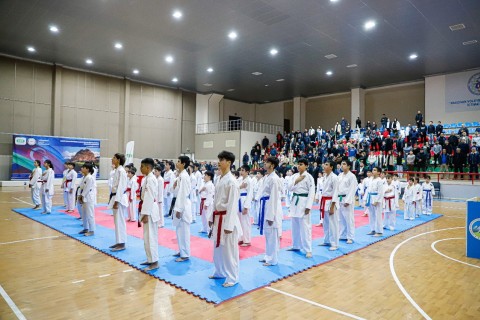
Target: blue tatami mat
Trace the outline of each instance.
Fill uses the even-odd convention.
[[[330,252],[327,247],[316,246],[324,239],[314,239],[313,244],[313,258],[307,259],[302,253],[286,251],[286,247],[280,251],[279,262],[278,266],[264,267],[259,261],[264,255],[255,256],[240,261],[240,281],[236,286],[228,288],[222,288],[223,279],[215,280],[207,279],[213,274],[214,268],[213,263],[192,256],[189,261],[181,263],[174,262],[174,250],[159,245],[159,269],[147,273],[191,294],[212,303],[217,304],[301,272],[375,243],[440,217],[441,215],[422,216],[413,221],[403,220],[403,212],[398,211],[397,220],[397,231],[384,230],[384,237],[377,238],[366,235],[370,231],[368,225],[357,228],[355,243],[348,246],[341,240],[339,250]],[[64,208],[54,207],[51,215],[43,215],[39,212],[26,207],[12,210],[60,232],[137,269],[141,269],[140,263],[146,260],[143,240],[129,235],[127,241],[128,247],[126,251],[112,252],[107,248],[114,240],[114,230],[98,225],[94,237],[85,237],[77,233],[83,228],[76,218],[58,211]],[[286,220],[284,224],[289,224]]]

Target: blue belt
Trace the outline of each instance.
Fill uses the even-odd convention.
[[[425,200],[428,206],[431,206],[432,205],[432,201],[431,192],[433,190],[423,190],[425,193],[426,191]]]
[[[239,198],[238,202],[239,212],[242,212],[242,208],[241,199]],[[240,197],[245,196],[247,196],[247,193],[240,193]]]
[[[263,235],[264,221],[265,213],[265,209],[266,201],[270,199],[270,197],[269,196],[265,196],[260,198],[260,212],[259,221],[260,235]]]
[[[371,198],[372,195],[378,195],[378,193],[373,193],[369,192],[367,197],[366,206],[370,206]]]

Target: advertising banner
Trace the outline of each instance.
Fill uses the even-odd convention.
[[[131,141],[126,144],[126,151],[125,155],[126,159],[125,164],[129,164],[133,162],[134,144],[135,142],[133,141]]]
[[[94,162],[99,169],[100,151],[100,140],[48,136],[26,135],[13,135],[13,147],[11,180],[28,180],[30,174],[34,167],[34,160],[40,160],[43,167],[43,162],[48,159],[53,163],[55,174],[55,178],[62,178],[62,174],[64,170],[64,162],[71,161],[75,163],[75,169],[80,175],[80,168],[86,162]]]
[[[477,111],[480,111],[480,70],[476,70],[474,71],[464,72],[446,75],[446,81],[445,112]],[[471,119],[474,121],[478,119]]]

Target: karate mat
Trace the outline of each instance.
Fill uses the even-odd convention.
[[[187,262],[177,263],[173,255],[177,250],[175,231],[170,219],[166,219],[165,228],[159,229],[159,269],[147,273],[155,277],[208,302],[217,304],[244,294],[285,278],[353,252],[440,217],[441,215],[422,216],[413,221],[403,220],[403,212],[398,210],[396,231],[384,230],[384,237],[378,238],[366,235],[370,230],[368,226],[368,218],[361,217],[362,211],[356,210],[355,214],[356,226],[356,238],[354,244],[347,245],[344,241],[340,241],[339,250],[331,252],[328,248],[317,246],[323,239],[323,228],[314,226],[312,231],[313,243],[313,258],[307,259],[301,252],[293,252],[285,250],[291,245],[290,219],[284,219],[279,263],[277,266],[265,267],[258,261],[263,258],[264,250],[264,239],[254,225],[252,229],[252,247],[240,247],[240,281],[236,286],[228,288],[222,288],[223,279],[213,280],[207,279],[214,269],[212,261],[213,249],[213,242],[203,234],[199,234],[201,217],[197,217],[197,222],[191,226],[191,258]],[[45,225],[83,243],[120,261],[134,268],[141,270],[140,263],[146,260],[144,249],[142,228],[138,228],[136,222],[127,223],[127,250],[118,252],[112,252],[107,248],[114,243],[113,217],[105,205],[100,205],[95,208],[97,229],[94,237],[86,237],[77,234],[82,228],[77,214],[66,214],[63,207],[53,207],[51,215],[42,215],[40,210],[33,210],[29,208],[20,208],[12,210]],[[312,220],[313,225],[319,222],[318,209],[313,211]]]

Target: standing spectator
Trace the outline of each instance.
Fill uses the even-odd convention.
[[[467,137],[469,135],[469,131],[468,128],[466,128],[465,124],[462,124],[461,128],[459,129],[458,134],[460,136],[462,136],[463,132],[467,133],[466,134]]]
[[[478,166],[480,162],[480,156],[476,149],[476,147],[472,147],[472,151],[469,155],[468,158],[468,162],[470,166],[470,173],[475,173],[478,174],[474,177],[477,179],[479,179],[478,172]]]
[[[416,156],[416,162],[415,160],[417,171],[420,172],[424,172],[426,171],[427,163],[427,156],[423,147],[418,154]]]
[[[246,151],[245,154],[244,154],[242,159],[243,165],[248,165],[249,161],[250,160],[248,155]]]
[[[435,129],[437,137],[441,135],[443,132],[443,126],[441,122],[442,121],[438,121],[438,123],[436,127],[436,131]]]
[[[346,131],[346,127],[347,129],[348,124],[347,120],[343,117],[342,118],[340,124],[341,125],[342,133],[345,133]]]
[[[423,115],[420,110],[419,110],[416,115],[415,117],[416,125],[417,123],[417,128],[420,127],[423,121]]]
[[[436,128],[432,121],[430,121],[428,126],[427,129],[428,139],[430,143],[433,143],[434,141],[434,137],[436,133]]]
[[[439,160],[439,157],[442,151],[442,146],[438,143],[440,142],[436,141],[432,149],[433,153],[434,161],[434,167],[436,168],[438,164]]]
[[[443,172],[449,172],[450,158],[451,157],[450,154],[448,154],[446,149],[442,149],[442,152],[440,156],[439,157],[440,167],[440,171]],[[449,175],[447,173],[446,178],[449,179]],[[442,179],[445,178],[445,175],[442,175]]]
[[[276,138],[277,146],[281,147],[283,144],[283,137],[281,133],[280,132],[279,130],[276,135]]]
[[[454,179],[457,179],[457,173],[463,173],[463,169],[466,163],[466,157],[462,152],[460,148],[456,148],[456,151],[453,157],[453,161],[454,170],[455,176],[454,174]],[[463,180],[463,174],[461,174],[459,178]]]
[[[413,150],[410,150],[408,155],[407,156],[406,160],[407,164],[408,171],[413,172],[414,170],[415,163],[416,157],[413,152]]]
[[[362,123],[360,117],[357,117],[356,121],[356,125],[355,127],[356,129],[360,129],[362,128],[361,123]]]
[[[400,172],[403,172],[403,156],[402,151],[398,151],[398,153],[396,159],[396,169],[400,178],[403,178],[403,174]]]
[[[263,149],[267,148],[267,147],[269,144],[269,140],[265,135],[264,138],[262,140],[262,147]]]
[[[380,123],[381,121],[381,127],[382,129],[386,129],[387,127],[388,119],[385,114],[383,114]]]

